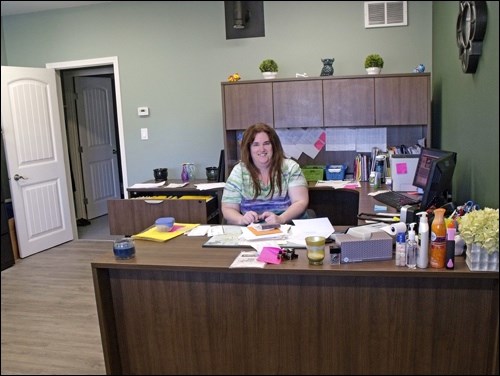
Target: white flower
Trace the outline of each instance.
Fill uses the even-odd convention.
[[[469,212],[459,219],[459,230],[460,234],[467,244],[476,243],[488,250],[489,255],[490,254],[499,250],[499,209],[485,208],[486,209],[477,210]]]

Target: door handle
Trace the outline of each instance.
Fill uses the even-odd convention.
[[[17,181],[21,179],[27,180],[26,179],[26,178],[18,174],[15,174],[14,176],[14,180]]]
[[[112,152],[113,154],[117,154],[117,150],[115,149],[113,149]]]

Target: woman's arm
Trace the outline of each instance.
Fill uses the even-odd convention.
[[[290,187],[288,193],[291,201],[291,205],[283,213],[278,216],[271,212],[264,212],[259,219],[264,220],[268,223],[282,223],[280,224],[290,223],[294,219],[301,217],[306,210],[308,206],[309,201],[308,188],[303,186]]]
[[[247,225],[251,223],[259,221],[259,217],[257,213],[253,211],[248,211],[243,215],[240,211],[240,205],[238,204],[226,203],[222,203],[221,206],[222,214],[224,218],[228,224],[239,225]]]

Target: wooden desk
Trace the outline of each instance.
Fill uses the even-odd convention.
[[[499,374],[499,272],[470,272],[461,257],[457,258],[455,270],[436,269],[412,270],[394,265],[394,260],[353,264],[308,266],[304,250],[298,250],[299,258],[279,265],[268,265],[263,269],[228,269],[240,250],[225,248],[201,248],[204,238],[182,236],[163,243],[136,241],[136,258],[128,261],[115,261],[112,252],[93,262],[92,271],[107,374]]]
[[[142,231],[155,223],[156,218],[168,216],[174,217],[177,222],[184,223],[217,224],[222,222],[222,216],[220,208],[223,188],[216,188],[202,191],[197,189],[195,184],[210,183],[206,180],[193,180],[186,187],[176,188],[169,188],[165,186],[152,188],[126,188],[131,199],[108,200],[108,214],[110,234],[115,235],[132,235]],[[199,200],[175,200],[151,201],[146,198],[153,196],[178,196],[191,195],[202,196],[209,195],[214,197],[211,201]],[[175,183],[181,183],[181,180],[168,180],[166,184]],[[147,183],[155,182],[152,180]]]

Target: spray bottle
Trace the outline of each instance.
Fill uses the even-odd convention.
[[[416,223],[414,222],[409,225],[410,229],[408,232],[408,239],[406,249],[406,266],[411,269],[416,269],[417,264],[418,244],[416,238],[416,234],[414,228]]]
[[[419,246],[417,258],[417,268],[428,268],[429,250],[429,239],[430,241],[429,226],[427,216],[427,211],[417,213],[418,216],[420,216],[419,228],[418,229],[419,234],[418,238]]]

